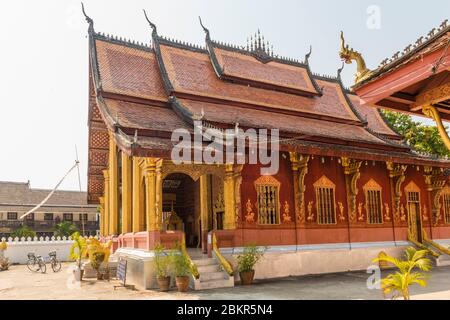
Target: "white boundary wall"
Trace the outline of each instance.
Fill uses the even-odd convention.
[[[70,249],[73,243],[70,237],[48,237],[32,238],[9,238],[8,239],[4,238],[0,239],[6,241],[8,246],[4,254],[5,257],[9,258],[11,264],[26,264],[28,259],[27,254],[29,253],[33,253],[37,255],[41,255],[45,261],[49,260],[48,252],[56,251],[58,260],[63,262],[69,260]]]

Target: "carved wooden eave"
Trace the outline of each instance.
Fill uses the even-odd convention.
[[[346,186],[347,200],[349,221],[353,223],[356,219],[356,197],[358,193],[357,182],[360,176],[360,172],[359,170],[361,166],[362,162],[357,160],[346,158],[348,157],[341,157],[341,163],[344,169],[345,178]]]
[[[445,187],[448,178],[443,174],[443,170],[441,168],[437,168],[425,167],[425,172],[424,176],[427,189],[431,196],[431,204],[432,222],[435,226],[440,222],[441,218],[441,205],[440,200],[443,189]]]
[[[294,190],[295,210],[296,220],[301,223],[305,222],[306,215],[304,194],[306,189],[305,182],[304,182],[306,174],[308,173],[308,163],[311,156],[303,155],[299,154],[295,152],[290,152],[290,159],[294,177]]]
[[[392,163],[394,162],[387,161],[386,164],[390,179],[391,179],[391,188],[392,202],[394,221],[397,222],[401,221],[400,214],[400,199],[402,195],[401,186],[405,179],[405,173],[407,169],[408,165],[396,164]]]

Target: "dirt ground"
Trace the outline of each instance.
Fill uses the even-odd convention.
[[[316,299],[375,300],[383,299],[379,290],[368,290],[366,284],[368,274],[364,272],[353,272],[289,278],[258,282],[251,286],[237,286],[233,288],[227,288],[202,291],[191,291],[187,293],[178,293],[175,288],[167,293],[150,290],[138,291],[122,288],[114,290],[114,286],[119,284],[118,280],[104,281],[98,281],[94,279],[86,279],[80,283],[75,281],[72,272],[73,264],[63,264],[62,270],[55,274],[51,269],[45,274],[30,272],[26,266],[12,265],[8,271],[0,272],[0,300],[14,300],[29,299],[34,300],[45,299],[56,300],[60,299],[69,300],[97,300],[168,299],[196,299],[230,300],[253,299],[259,300],[280,299],[294,299],[305,300]],[[450,267],[434,268],[429,279],[429,284],[426,288],[412,287],[412,299],[450,299]]]

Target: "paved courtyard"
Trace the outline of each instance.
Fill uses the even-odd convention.
[[[366,281],[369,275],[363,272],[353,272],[313,276],[296,277],[260,282],[248,287],[240,286],[232,288],[203,291],[192,291],[184,294],[176,292],[176,289],[168,293],[163,293],[156,291],[134,291],[123,288],[114,289],[114,285],[118,285],[118,280],[104,281],[99,281],[91,279],[84,280],[80,285],[73,281],[73,276],[71,272],[71,264],[64,264],[62,269],[59,273],[47,272],[46,274],[32,273],[24,266],[11,266],[10,271],[0,272],[0,299],[86,299],[90,300],[103,299],[241,299],[356,299],[367,299],[371,300],[382,299],[381,291],[377,290],[369,290],[366,286]],[[424,288],[413,286],[412,293],[412,299],[450,299],[450,267],[433,268],[428,287]]]

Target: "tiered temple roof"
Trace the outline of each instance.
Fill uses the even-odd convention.
[[[155,25],[150,22],[152,29],[151,47],[95,33],[92,19],[86,17],[89,23],[90,55],[90,87],[91,91],[89,119],[89,202],[96,203],[103,192],[103,180],[102,171],[107,165],[108,129],[114,132],[117,143],[123,151],[136,156],[154,156],[169,157],[173,144],[170,139],[173,130],[179,128],[193,130],[192,121],[199,118],[209,125],[219,128],[234,128],[238,123],[241,128],[280,129],[281,147],[284,151],[294,150],[311,154],[335,156],[349,156],[366,160],[387,160],[411,163],[447,165],[446,161],[416,154],[401,142],[402,138],[387,125],[377,109],[359,105],[359,99],[343,87],[340,77],[326,77],[314,75],[310,70],[308,60],[311,53],[307,55],[304,62],[275,56],[264,41],[256,36],[252,43],[240,47],[221,44],[211,39],[209,30],[203,27],[206,34],[205,48],[167,39],[158,35]]]

